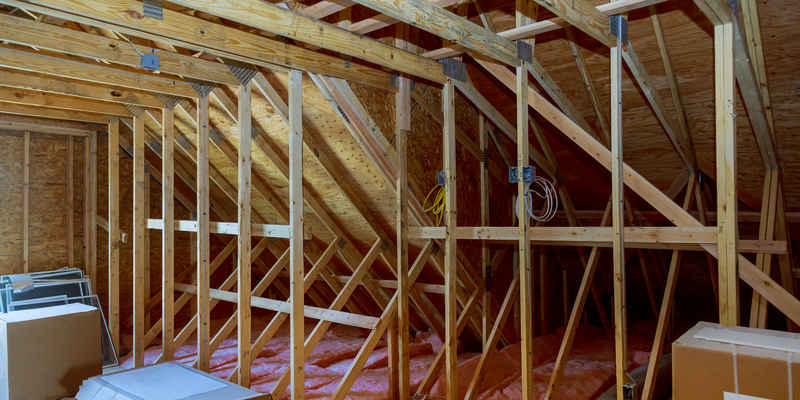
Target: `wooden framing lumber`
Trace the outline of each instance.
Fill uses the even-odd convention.
[[[23,167],[23,228],[23,247],[22,252],[23,258],[22,272],[27,274],[31,272],[30,257],[30,180],[31,158],[31,136],[30,132],[26,131],[23,138],[24,142]]]
[[[304,320],[303,315],[304,291],[303,233],[303,189],[302,185],[303,169],[303,146],[302,95],[302,71],[292,70],[289,74],[289,97],[288,106],[290,126],[289,141],[289,181],[290,211],[289,224],[292,231],[290,239],[290,300],[291,304],[290,327],[290,356],[291,400],[300,400],[304,399],[304,365],[305,359],[304,344]]]
[[[444,267],[445,287],[445,336],[444,345],[446,353],[446,376],[447,400],[458,400],[457,374],[457,295],[456,290],[458,269],[457,264],[457,239],[454,234],[457,226],[456,156],[455,125],[455,98],[454,85],[452,81],[448,81],[445,85],[442,93],[443,121],[443,150],[445,178],[446,201],[445,210],[445,263]]]
[[[175,305],[174,292],[175,275],[174,266],[175,257],[174,204],[174,144],[175,138],[174,129],[174,106],[166,104],[162,111],[162,189],[162,219],[165,225],[161,235],[162,243],[162,265],[161,269],[162,275],[161,287],[162,295],[161,305],[162,347],[162,361],[168,361],[173,358],[174,350],[173,346]],[[193,268],[190,264],[189,269]]]
[[[145,282],[147,271],[145,270],[146,262],[149,256],[146,252],[145,239],[147,232],[145,214],[146,201],[144,197],[145,181],[145,149],[144,145],[145,137],[143,115],[135,115],[133,121],[133,152],[134,156],[133,167],[133,204],[133,265],[134,269],[133,276],[133,309],[134,321],[133,344],[134,366],[140,367],[144,366],[145,300],[149,297],[145,291]]]
[[[618,32],[614,46],[610,48],[611,72],[610,126],[611,132],[612,226],[613,282],[613,301],[615,328],[615,370],[617,399],[622,400],[624,396],[623,392],[626,381],[627,361],[627,315],[624,224],[624,206],[623,155],[623,147],[622,138],[623,132],[622,109],[622,61],[623,43],[626,39],[623,32]],[[622,16],[618,16],[620,25],[628,23]]]
[[[163,43],[205,52],[249,64],[253,64],[272,69],[286,67],[333,75],[362,82],[371,86],[386,89],[390,89],[389,74],[371,67],[350,62],[344,59],[323,54],[266,37],[207,21],[168,9],[163,9],[163,20],[138,18],[143,4],[136,0],[119,0],[111,3],[100,0],[89,0],[78,3],[70,0],[38,1],[1,0],[1,3],[84,24],[128,34]],[[363,49],[364,47],[353,44],[353,49]]]
[[[441,66],[436,62],[390,46],[368,37],[354,34],[339,27],[309,18],[272,4],[253,0],[236,1],[196,0],[176,0],[175,3],[276,34],[351,56],[402,72],[440,83],[446,81]]]
[[[99,124],[107,124],[107,118],[103,115],[92,113],[64,110],[4,102],[0,102],[0,113],[20,115],[52,119],[75,121]]]
[[[759,239],[773,238],[775,234],[776,215],[779,191],[779,175],[777,170],[773,169],[768,169],[765,175],[762,199],[761,218],[759,229]],[[751,301],[750,316],[749,327],[766,329],[767,305],[766,300],[754,292]],[[771,269],[772,259],[771,255],[762,254],[758,254],[756,260],[756,267],[768,275],[771,275]]]
[[[54,124],[47,121],[42,121],[39,123],[32,123],[2,119],[0,119],[0,130],[7,131],[12,131],[23,132],[27,131],[31,133],[75,137],[85,137],[96,132],[94,129],[84,128],[65,127],[58,124]]]
[[[97,84],[61,79],[55,76],[38,74],[10,69],[2,69],[0,76],[0,86],[24,89],[43,92],[124,104],[136,105],[143,107],[161,107],[162,103],[157,98],[155,94],[118,87],[104,86]]]
[[[63,95],[13,88],[4,87],[0,89],[0,102],[20,104],[39,107],[78,111],[86,113],[93,113],[127,117],[130,115],[126,108],[120,104],[63,96]]]
[[[482,330],[481,334],[482,342],[482,351],[487,351],[487,343],[491,322],[490,313],[490,309],[492,298],[491,290],[492,280],[491,278],[492,274],[490,260],[490,252],[486,241],[482,241],[481,246],[481,291],[481,312]],[[488,173],[488,128],[486,119],[483,114],[479,114],[479,140],[481,149],[484,155],[480,165],[480,221],[482,226],[486,226],[490,225],[489,199],[490,183]]]
[[[120,273],[119,267],[120,259],[120,236],[119,193],[120,189],[119,182],[119,119],[113,118],[109,120],[107,145],[108,153],[108,253],[108,312],[109,330],[112,342],[118,349],[120,345],[120,293],[119,289]]]
[[[532,38],[537,35],[558,30],[570,25],[571,23],[559,17],[549,20],[538,21],[499,32],[497,35],[513,40]],[[598,5],[595,10],[605,15],[606,23],[608,16],[620,14],[664,2],[667,0],[620,0]],[[422,56],[438,59],[453,57],[461,54],[464,50],[456,46],[443,48],[429,51],[422,54]],[[559,0],[559,3],[567,3],[567,1]],[[599,32],[600,35],[605,34],[608,30],[604,32]],[[358,24],[353,24],[354,30]],[[580,19],[580,14],[575,16]]]
[[[517,208],[519,267],[519,283],[521,355],[522,400],[533,400],[534,373],[533,357],[534,319],[532,308],[532,304],[534,300],[534,276],[531,263],[532,255],[532,248],[529,237],[530,220],[526,206],[527,184],[523,178],[523,169],[529,166],[529,137],[528,110],[525,106],[528,102],[528,62],[523,62],[516,69],[516,100],[517,138]],[[520,23],[521,11],[517,10],[517,22]]]
[[[99,59],[134,68],[140,68],[140,56],[137,51],[147,54],[156,53],[155,49],[146,46],[136,45],[136,50],[128,43],[124,41],[69,29],[50,24],[9,15],[0,15],[0,23],[5,27],[0,34],[0,39],[31,45],[37,48],[94,59]],[[159,49],[157,54],[159,58],[159,72],[210,82],[232,85],[238,85],[238,80],[224,64]]]
[[[409,335],[410,317],[408,300],[410,296],[410,288],[408,284],[408,272],[409,266],[408,249],[408,177],[407,142],[411,132],[411,82],[408,78],[400,77],[398,81],[398,89],[395,100],[395,133],[398,164],[395,205],[397,240],[397,291],[399,298],[397,321],[398,365],[397,399],[407,399],[411,397],[410,382],[410,340]],[[406,41],[398,37],[398,44],[403,45]]]
[[[449,11],[427,0],[405,0],[401,2],[395,2],[388,0],[353,0],[357,3],[415,27],[426,31],[509,65],[514,66],[518,65],[519,61],[514,43]]]
[[[209,370],[210,353],[209,346],[210,334],[209,283],[210,279],[209,262],[210,258],[209,199],[208,171],[209,167],[208,154],[209,128],[209,108],[208,95],[199,97],[197,112],[197,146],[196,167],[197,185],[196,189],[197,199],[197,261],[197,331],[198,369],[205,371]]]
[[[714,24],[715,67],[716,152],[717,166],[716,176],[717,188],[717,211],[719,279],[719,312],[721,325],[734,326],[739,324],[738,267],[737,247],[738,237],[736,181],[737,177],[736,158],[736,127],[735,116],[736,95],[734,63],[734,22]]]
[[[148,75],[132,73],[128,72],[124,73],[111,68],[74,61],[62,58],[6,48],[0,48],[0,66],[13,69],[32,72],[97,83],[119,86],[182,97],[196,97],[196,93],[187,82],[173,79],[169,80]]]
[[[97,134],[92,134],[87,137],[88,153],[87,163],[85,172],[86,174],[86,193],[88,212],[88,225],[87,227],[89,240],[86,245],[88,250],[88,257],[86,260],[86,269],[92,283],[93,287],[97,287],[98,278],[97,257],[97,206],[98,188],[97,165],[98,154],[97,147]]]
[[[464,399],[467,400],[472,400],[476,398],[481,388],[484,366],[488,358],[495,350],[499,337],[499,333],[503,328],[519,292],[519,285],[520,281],[519,274],[515,274],[506,293],[500,309],[499,314],[493,325],[484,350],[475,368],[466,393]]]
[[[75,212],[74,197],[74,136],[67,136],[66,140],[67,142],[66,174],[66,213],[67,235],[66,241],[67,257],[67,267],[75,267],[75,259],[74,238],[75,234],[74,223]]]
[[[592,3],[587,0],[575,0],[571,1],[563,0],[536,0],[536,2],[556,15],[562,18],[571,25],[579,29],[608,47],[614,47],[616,42],[614,37],[610,33],[610,29],[608,17],[596,9]]]
[[[238,356],[237,361],[239,369],[238,384],[245,387],[250,387],[250,365],[251,356],[250,352],[251,338],[251,262],[250,258],[251,242],[251,144],[252,135],[251,116],[251,86],[248,81],[239,86],[238,96],[239,126],[238,189],[238,199],[237,203],[239,231],[238,238],[238,288],[237,295],[238,334],[237,338]],[[300,228],[301,242],[302,240],[302,224]]]

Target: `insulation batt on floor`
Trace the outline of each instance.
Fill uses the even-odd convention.
[[[600,328],[585,326],[579,329],[562,381],[557,399],[578,400],[595,398],[614,383],[613,336],[606,335]],[[325,399],[333,394],[369,332],[359,328],[336,326],[329,330],[307,359],[305,366],[305,392],[308,399]],[[518,342],[494,352],[488,361],[478,398],[484,400],[521,399],[520,346]],[[289,348],[288,325],[285,325],[255,358],[252,368],[252,389],[261,392],[271,392],[289,363]],[[386,399],[388,387],[387,348],[385,342],[381,342],[369,358],[365,367],[346,398],[355,400]],[[553,333],[535,338],[533,344],[535,383],[535,394],[538,399],[544,394],[559,348],[564,329],[560,328]],[[419,384],[442,345],[442,341],[433,333],[420,333],[412,339],[410,351],[411,386],[413,390]],[[652,337],[652,324],[641,323],[629,328],[629,371],[647,363]],[[237,344],[235,334],[222,343],[211,359],[211,374],[225,379],[236,367]],[[479,358],[480,353],[460,353],[458,369],[459,397],[463,397]],[[193,338],[175,352],[175,360],[190,366],[196,358],[196,344]],[[446,386],[441,376],[433,386],[430,398],[444,398]],[[145,364],[152,364],[160,353],[160,346],[152,346],[145,351]],[[315,321],[306,320],[306,335],[313,329]],[[132,358],[128,357],[123,364],[124,368],[132,368]]]

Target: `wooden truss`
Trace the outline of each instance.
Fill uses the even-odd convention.
[[[427,394],[438,377],[444,376],[448,399],[457,399],[457,341],[466,329],[481,340],[483,351],[469,382],[466,398],[475,399],[483,384],[485,363],[506,339],[502,333],[514,307],[519,307],[523,399],[532,399],[535,282],[534,245],[592,247],[578,252],[584,269],[545,398],[554,398],[590,293],[604,327],[615,332],[617,383],[626,382],[625,248],[638,250],[657,326],[642,398],[651,399],[658,364],[668,332],[681,257],[683,251],[706,251],[722,324],[739,325],[739,278],[754,288],[749,325],[764,328],[769,303],[786,315],[790,330],[800,323],[800,302],[794,296],[790,242],[755,0],[744,0],[739,15],[720,0],[694,0],[714,25],[717,165],[717,199],[716,226],[708,226],[708,211],[697,181],[699,166],[655,5],[665,0],[617,1],[595,7],[585,0],[517,2],[515,27],[499,33],[483,11],[480,26],[447,9],[460,3],[453,0],[353,0],[380,13],[359,22],[330,25],[319,19],[347,9],[350,1],[324,1],[292,11],[264,1],[171,1],[181,6],[266,32],[262,35],[165,7],[162,19],[132,17],[140,1],[0,0],[2,4],[73,22],[87,32],[1,14],[0,112],[108,125],[108,319],[113,342],[120,343],[119,282],[119,153],[133,158],[133,244],[134,252],[133,365],[144,366],[144,351],[161,334],[162,352],[156,362],[168,361],[196,333],[197,368],[208,370],[211,356],[236,330],[239,363],[228,379],[249,387],[252,360],[289,320],[291,360],[270,396],[303,399],[305,361],[334,323],[371,330],[332,398],[344,399],[383,336],[389,345],[391,394],[396,400]],[[519,168],[517,215],[525,215],[523,169],[533,163],[554,179],[562,173],[536,116],[543,118],[611,172],[612,192],[599,227],[582,226],[568,191],[558,186],[569,227],[531,226],[529,218],[519,218],[514,226],[492,226],[489,214],[490,176],[504,178],[501,166]],[[685,169],[670,192],[685,192],[681,206],[624,162],[622,143],[622,63],[627,66]],[[326,146],[320,131],[304,123],[303,74],[313,82],[395,195],[395,232],[383,227],[338,159],[317,148]],[[446,204],[444,226],[436,227],[419,202],[421,184],[407,175],[412,100],[442,126]],[[738,240],[737,219],[735,98],[737,82],[766,168],[758,240]],[[530,55],[537,34],[564,28],[601,129],[595,133],[542,64]],[[631,43],[611,33],[609,18],[648,6],[678,120],[669,115]],[[94,242],[97,226],[97,133],[65,127],[46,131],[67,136],[70,158],[75,139],[84,141],[87,190],[84,212],[86,269],[94,284],[98,275]],[[375,236],[366,253],[303,177],[303,163],[318,163]],[[516,96],[516,122],[511,124],[474,86],[468,77],[453,78],[436,60],[465,53]],[[458,226],[456,149],[459,145],[480,162],[481,226]],[[609,47],[611,62],[611,113],[608,122],[575,36],[579,30]],[[409,328],[431,327],[445,342],[414,394],[409,383]],[[392,146],[347,82],[354,81],[395,94],[395,142]],[[494,240],[514,245],[520,265],[498,306],[486,286],[492,268],[512,246],[491,255],[488,244]],[[593,284],[602,247],[612,247],[614,301],[612,326]],[[647,249],[672,249],[663,297],[658,302],[641,255]],[[254,114],[253,98],[268,102],[288,129],[288,158],[269,140],[264,119]],[[671,222],[673,227],[630,226],[635,218],[625,196],[626,186]],[[455,101],[457,90],[480,111],[477,141],[455,127]],[[153,296],[149,287],[149,229],[162,231],[161,291]],[[422,53],[409,42],[409,25],[446,39],[444,47]],[[441,85],[442,110],[430,109],[412,88],[413,79]],[[29,143],[33,125],[2,121],[0,128],[25,131],[25,223],[28,227]],[[194,257],[188,265],[175,264],[175,232],[191,232]],[[162,186],[162,218],[149,219],[146,196],[151,178]],[[288,188],[288,205],[253,164],[268,164]],[[160,76],[137,71],[140,51],[160,54]],[[237,309],[212,333],[209,313],[221,302],[235,303]],[[480,264],[475,266],[457,247],[460,240],[481,240]],[[329,238],[322,247],[308,240],[305,217],[317,220]],[[210,277],[236,252],[236,266],[217,288],[210,287]],[[253,307],[276,312],[258,335],[251,330]],[[397,28],[394,45],[364,35],[395,24]],[[176,330],[175,315],[194,301],[197,308],[187,324]],[[416,282],[427,265],[445,280],[443,285]],[[275,74],[287,74],[288,99],[274,87]],[[500,136],[517,145],[516,161],[502,148]],[[773,256],[777,257],[783,285],[770,279]],[[211,234],[224,237],[222,250],[211,256]],[[190,220],[175,219],[175,202],[193,213]],[[409,241],[424,243],[415,260],[409,260]],[[558,17],[537,22],[538,4]],[[150,40],[153,46],[134,46],[124,35]],[[229,181],[222,168],[235,162],[236,182]],[[429,296],[432,292],[444,296],[444,315]],[[319,320],[309,335],[304,335],[304,318]],[[490,141],[495,143],[502,162],[487,156]],[[160,304],[160,320],[149,321],[149,312]],[[384,266],[394,279],[382,279],[375,266]],[[177,51],[176,46],[197,52],[198,58]],[[755,265],[740,254],[757,253]],[[550,99],[529,82],[529,73]],[[85,58],[102,60],[106,66],[86,62]],[[309,45],[289,44],[276,35]],[[26,230],[25,261],[30,260]],[[363,288],[370,301],[360,298],[359,287]],[[271,266],[261,259],[271,253]],[[694,201],[698,217],[689,212]]]

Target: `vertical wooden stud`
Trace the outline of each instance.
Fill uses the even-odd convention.
[[[174,107],[163,107],[162,112],[162,215],[164,227],[162,233],[162,310],[162,360],[168,361],[173,358],[174,350],[173,346],[174,332],[174,260],[175,252],[174,241],[175,237],[174,228],[174,144],[175,140],[174,131]]]
[[[252,138],[251,113],[251,84],[240,85],[238,95],[239,144],[238,159],[238,221],[239,225],[238,246],[238,302],[237,306],[238,324],[238,384],[245,387],[250,387],[251,345],[251,257],[250,253],[252,245],[251,238],[251,142]]]
[[[528,63],[523,61],[516,69],[517,138],[518,193],[517,198],[518,231],[519,237],[518,245],[520,284],[520,321],[522,380],[522,400],[533,400],[534,377],[533,368],[533,348],[532,343],[534,332],[532,305],[534,298],[532,291],[533,287],[533,275],[531,265],[531,244],[529,240],[530,219],[527,212],[525,202],[527,183],[523,181],[523,168],[529,167],[528,102]]]
[[[197,165],[197,222],[198,226],[197,239],[197,303],[198,326],[197,333],[198,357],[198,369],[205,371],[209,371],[210,351],[210,301],[209,286],[210,274],[209,270],[210,254],[209,198],[208,151],[209,129],[209,102],[208,95],[200,96],[198,101],[197,114]]]
[[[143,267],[144,272],[143,289],[145,302],[144,312],[143,310],[145,332],[149,331],[151,327],[150,310],[149,303],[151,295],[151,282],[150,251],[151,247],[150,240],[150,231],[147,227],[147,221],[150,217],[150,211],[151,205],[150,201],[151,189],[150,185],[151,181],[149,166],[145,164],[144,185],[143,197],[144,205],[143,209],[145,225],[143,246],[144,246],[143,254],[145,255]]]
[[[90,248],[89,244],[90,240],[90,221],[91,209],[89,192],[90,182],[90,173],[91,153],[90,136],[86,136],[84,139],[83,175],[83,259],[84,271],[93,283],[90,267]]]
[[[119,191],[119,118],[113,118],[109,120],[107,145],[108,155],[108,239],[108,310],[109,330],[113,344],[119,349],[120,319],[120,310],[119,289],[120,273],[119,269],[120,255]]]
[[[443,113],[443,149],[446,197],[445,214],[445,333],[447,400],[458,400],[457,369],[457,297],[457,241],[455,233],[457,227],[456,176],[457,178],[455,127],[454,83],[449,80],[444,84],[442,97]]]
[[[146,302],[145,291],[146,257],[145,236],[147,232],[147,222],[145,218],[145,210],[146,202],[144,197],[145,193],[146,177],[145,170],[145,141],[144,120],[142,115],[135,115],[133,119],[134,130],[133,135],[133,314],[134,318],[133,327],[133,341],[134,367],[140,367],[144,365],[144,349],[145,343],[144,339],[145,331],[144,318]]]
[[[410,384],[410,363],[409,334],[410,319],[408,299],[410,296],[408,278],[409,263],[408,256],[408,182],[407,159],[407,143],[411,128],[411,98],[410,94],[411,82],[408,78],[401,77],[398,81],[398,89],[395,100],[396,116],[396,135],[397,171],[396,196],[397,258],[398,312],[397,325],[399,362],[398,375],[398,399],[411,399]]]
[[[302,400],[304,396],[304,295],[303,226],[304,222],[303,213],[303,193],[302,189],[303,171],[303,153],[302,88],[302,72],[298,70],[291,70],[289,74],[289,120],[290,124],[289,147],[289,178],[290,216],[289,220],[290,230],[290,298],[291,305],[290,340],[291,400]]]
[[[26,273],[30,272],[30,182],[31,146],[30,142],[31,138],[30,132],[25,131],[24,134],[24,152],[23,175],[23,273]]]
[[[74,257],[74,140],[73,136],[67,136],[66,186],[66,211],[67,235],[66,239],[67,257],[67,263],[68,267],[73,267],[75,262]]]
[[[624,226],[624,188],[623,175],[622,124],[622,51],[623,39],[622,34],[618,34],[616,46],[611,48],[611,102],[610,122],[611,128],[611,155],[612,161],[611,170],[612,186],[613,276],[614,298],[615,344],[616,387],[618,400],[622,400],[627,366],[627,351],[625,271],[624,238],[623,234]]]
[[[482,348],[483,352],[487,351],[486,346],[491,325],[492,316],[490,315],[491,303],[491,265],[489,262],[489,249],[486,241],[481,241],[481,269],[482,273],[481,277],[482,295],[481,303],[482,327]],[[479,143],[482,153],[480,170],[481,222],[481,226],[489,226],[490,222],[489,217],[489,200],[488,149],[489,145],[488,140],[488,123],[483,114],[479,114]]]
[[[97,286],[97,226],[96,220],[97,216],[97,186],[98,182],[97,175],[97,134],[90,134],[89,139],[88,187],[87,189],[89,204],[88,225],[89,239],[88,243],[89,255],[87,266],[93,287]]]
[[[733,22],[715,24],[714,31],[715,65],[715,109],[716,115],[717,205],[719,304],[720,323],[726,326],[739,325],[738,272],[738,257],[737,246],[738,238],[736,177],[737,179],[736,152],[735,98],[736,94],[734,67],[733,42]]]

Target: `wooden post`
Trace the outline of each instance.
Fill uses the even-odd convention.
[[[290,124],[289,147],[289,183],[290,211],[289,222],[291,234],[290,239],[290,300],[292,304],[290,328],[290,344],[291,396],[292,400],[302,400],[304,396],[304,288],[303,227],[304,222],[303,213],[303,163],[302,79],[302,72],[298,70],[291,70],[289,74],[289,118]]]
[[[175,236],[174,229],[174,144],[175,140],[174,131],[174,107],[167,106],[162,109],[162,215],[164,226],[162,233],[162,357],[163,362],[173,359],[174,349],[173,345],[174,333],[174,258],[175,254],[174,241]]]
[[[112,342],[119,350],[120,320],[119,282],[120,278],[119,269],[120,256],[119,249],[120,245],[119,202],[119,118],[109,119],[107,148],[108,152],[108,278],[108,311],[109,329]]]
[[[239,225],[238,246],[238,302],[237,306],[238,324],[238,382],[240,386],[249,387],[250,383],[251,356],[250,352],[251,342],[251,254],[251,142],[252,138],[251,111],[251,86],[248,82],[239,86],[238,97],[239,145],[238,158],[238,221]]]
[[[146,259],[145,235],[147,234],[147,225],[145,208],[146,202],[144,197],[145,193],[146,177],[145,170],[145,144],[144,115],[140,113],[139,115],[134,115],[133,122],[134,127],[133,138],[133,318],[133,341],[134,367],[140,367],[144,365],[144,342],[145,330],[144,321],[146,297],[145,289]]]
[[[67,136],[66,187],[66,210],[67,236],[66,240],[67,254],[67,263],[68,267],[74,267],[74,140],[73,136]]]
[[[443,115],[443,149],[446,197],[445,214],[445,263],[444,267],[445,277],[445,332],[446,366],[447,400],[458,400],[457,369],[457,285],[457,242],[455,232],[457,226],[456,177],[456,143],[455,136],[454,83],[449,79],[444,86],[442,97]]]
[[[525,201],[527,184],[523,179],[523,169],[529,166],[528,103],[528,63],[523,61],[516,69],[517,138],[517,164],[518,168],[517,185],[517,209],[519,234],[518,249],[519,253],[520,297],[520,321],[522,380],[522,399],[527,400],[533,400],[533,351],[532,342],[534,335],[532,305],[534,298],[532,291],[533,287],[533,275],[531,265],[531,244],[529,240],[530,219],[527,212]]]
[[[481,285],[482,297],[481,304],[482,326],[482,348],[483,352],[487,351],[486,346],[492,319],[491,312],[491,269],[489,249],[486,241],[481,241]],[[488,162],[489,158],[488,147],[488,123],[483,114],[479,114],[479,143],[482,154],[480,170],[481,214],[481,226],[490,226],[489,211],[489,187]]]
[[[83,185],[83,259],[84,271],[94,286],[94,283],[90,268],[90,234],[91,208],[89,192],[90,182],[90,173],[91,153],[90,144],[91,140],[90,136],[86,136],[84,140]]]
[[[22,273],[26,273],[30,272],[30,162],[31,164],[30,143],[31,137],[30,132],[24,132],[24,152],[23,175],[23,269]]]
[[[624,228],[624,193],[623,170],[622,129],[622,46],[625,41],[622,31],[622,25],[626,23],[624,17],[618,15],[612,24],[617,24],[618,29],[616,46],[611,48],[611,102],[611,168],[612,190],[613,270],[614,304],[615,338],[616,390],[618,400],[623,400],[623,387],[627,370],[626,294],[625,261],[623,232]]]
[[[719,296],[720,323],[726,326],[739,325],[738,275],[738,260],[737,245],[738,237],[737,214],[737,199],[736,180],[737,176],[736,159],[736,142],[735,105],[736,95],[733,46],[733,22],[723,22],[715,25],[714,30],[715,65],[715,110],[716,114],[717,206]]]
[[[411,82],[408,78],[401,77],[398,82],[399,86],[395,99],[396,115],[396,130],[397,174],[396,193],[397,264],[398,315],[397,322],[399,367],[398,376],[398,399],[411,399],[410,378],[410,364],[409,333],[410,319],[408,299],[410,294],[408,271],[408,182],[407,159],[407,142],[411,129],[411,98],[410,94]]]
[[[198,322],[197,335],[198,357],[198,369],[205,371],[209,371],[210,351],[210,299],[209,288],[210,274],[209,270],[210,254],[209,198],[208,151],[209,127],[209,101],[207,93],[199,98],[197,110],[197,164],[197,213],[198,230],[197,235],[197,307]]]
[[[143,253],[145,257],[143,261],[143,274],[144,278],[143,283],[143,288],[145,303],[143,314],[144,314],[144,322],[145,332],[149,331],[151,327],[150,309],[147,305],[151,296],[151,279],[150,256],[150,230],[145,227],[143,244],[144,248]],[[150,210],[151,206],[150,199],[151,190],[150,185],[151,178],[149,165],[145,165],[144,184],[143,198],[144,204],[143,210],[145,225],[150,217]],[[145,348],[150,343],[144,343]]]
[[[93,287],[97,286],[97,223],[96,225],[97,212],[97,134],[89,134],[89,153],[88,176],[88,187],[87,192],[89,204],[88,225],[89,240],[88,243],[89,256],[87,266]]]

